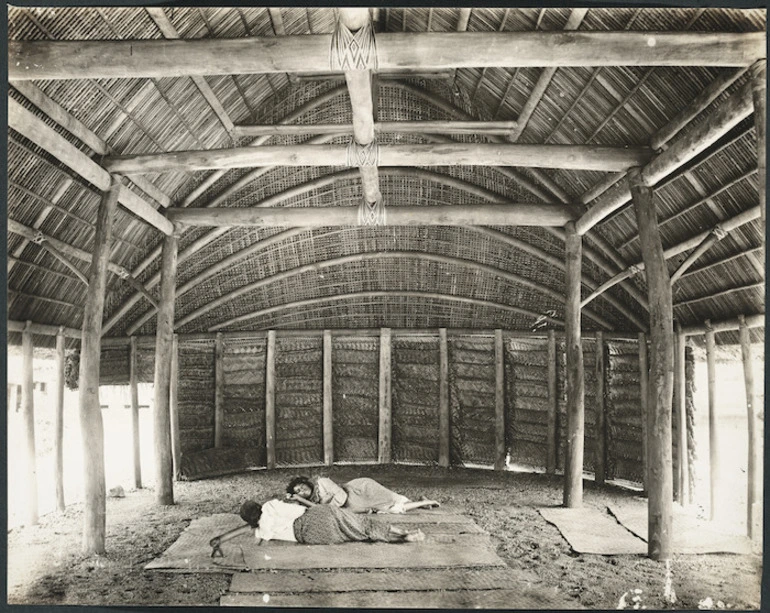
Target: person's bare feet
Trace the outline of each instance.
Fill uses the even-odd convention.
[[[403,538],[407,542],[421,542],[425,540],[425,535],[422,531],[418,529],[417,531],[408,534]]]
[[[420,500],[421,504],[426,508],[438,508],[440,505],[440,503],[436,501],[427,499],[426,497],[422,497]]]

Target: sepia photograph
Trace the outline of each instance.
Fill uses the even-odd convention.
[[[764,3],[572,3],[490,7],[182,6],[7,3],[6,185],[7,233],[6,606],[14,607],[243,607],[341,609],[528,610],[763,610],[770,595],[764,584],[766,79],[767,13]]]

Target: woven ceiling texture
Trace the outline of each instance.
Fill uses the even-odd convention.
[[[178,333],[240,330],[354,328],[465,328],[527,330],[564,327],[564,230],[533,227],[387,227],[185,229],[180,238],[175,314]],[[714,81],[735,74],[737,78],[682,134],[695,128],[750,79],[746,68],[611,67],[555,69],[539,100],[534,94],[544,68],[461,68],[426,74],[381,75],[378,80],[377,121],[527,119],[518,137],[452,136],[455,141],[648,146],[653,136]],[[351,123],[351,105],[344,79],[280,73],[200,77],[37,80],[9,87],[9,96],[98,163],[105,154],[137,154],[247,146],[255,138],[233,138],[227,124]],[[146,8],[10,8],[8,15],[9,40],[119,40],[229,38],[291,36],[333,33],[337,14],[331,8],[162,8],[162,18]],[[165,207],[305,207],[358,206],[362,196],[359,171],[345,167],[276,167],[223,171],[175,171],[143,175],[154,187],[123,182],[162,212]],[[750,116],[708,150],[654,187],[664,250],[758,205],[754,120]],[[572,203],[609,176],[603,172],[476,166],[380,168],[380,188],[387,207],[476,204],[507,200],[528,203]],[[100,190],[11,127],[8,132],[8,218],[90,255],[93,249]],[[758,218],[735,229],[705,253],[674,286],[674,317],[684,326],[764,312],[763,228]],[[81,328],[87,289],[88,258],[70,258],[67,266],[54,253],[14,227],[8,233],[8,319]],[[559,31],[575,16],[570,8],[493,9],[389,8],[375,11],[374,32],[440,32]],[[765,31],[765,10],[591,8],[578,21],[578,31]],[[642,258],[633,206],[626,204],[584,235],[583,296]],[[119,206],[110,261],[127,270],[158,299],[161,233]],[[590,303],[583,312],[583,330],[637,332],[647,327],[645,274],[639,272]],[[104,319],[106,336],[155,333],[154,307],[114,270],[109,274]],[[30,99],[29,88],[38,90],[87,128],[103,146],[81,141]],[[430,143],[432,137],[420,134],[381,134],[380,143]],[[295,145],[309,136],[274,136],[257,143]],[[672,274],[691,249],[667,259]],[[736,342],[737,333],[722,333],[717,341]],[[329,137],[325,142],[346,144],[350,137]]]

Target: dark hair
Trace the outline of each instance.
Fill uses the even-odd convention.
[[[309,486],[312,492],[315,489],[313,483],[308,476],[297,476],[290,481],[286,489],[287,493],[292,494],[294,493],[294,488],[298,485],[303,484]]]
[[[262,514],[262,505],[252,500],[247,500],[241,505],[240,512],[240,517],[253,528],[257,528]]]

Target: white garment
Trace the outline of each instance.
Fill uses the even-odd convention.
[[[255,531],[255,538],[265,540],[280,540],[297,542],[294,532],[293,525],[295,520],[304,514],[306,507],[300,504],[286,503],[275,499],[267,502],[262,505],[262,514],[259,521],[259,526]]]

